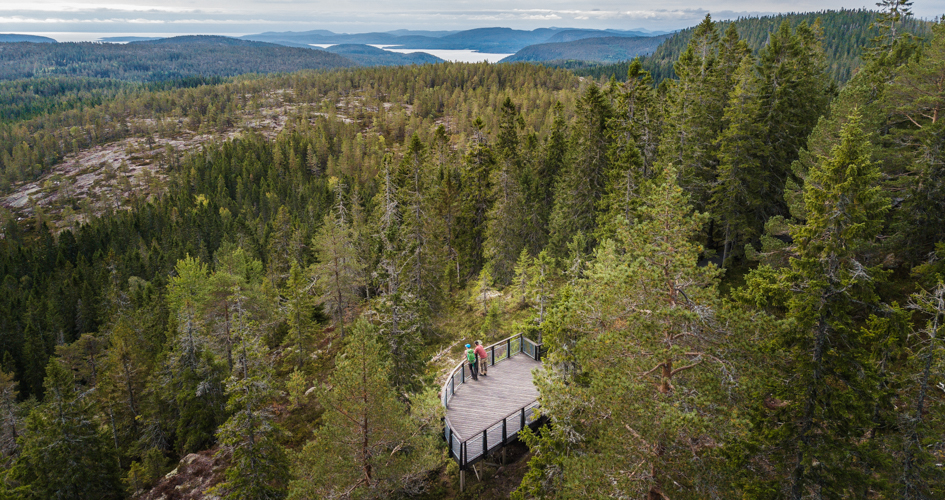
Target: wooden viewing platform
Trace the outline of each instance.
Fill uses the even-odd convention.
[[[461,490],[464,486],[465,470],[494,451],[517,439],[519,431],[526,426],[534,427],[538,425],[538,392],[533,383],[532,369],[541,366],[541,345],[521,335],[517,335],[485,347],[488,356],[488,376],[480,376],[478,381],[472,379],[467,362],[462,362],[452,371],[441,392],[441,402],[446,408],[444,438],[448,444],[451,457],[457,461],[460,467]]]

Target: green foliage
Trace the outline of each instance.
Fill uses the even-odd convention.
[[[107,451],[106,440],[93,418],[92,397],[87,391],[77,392],[71,376],[58,360],[51,360],[47,368],[47,375],[44,383],[46,396],[42,405],[29,414],[20,441],[20,452],[13,466],[12,477],[22,485],[14,491],[19,497],[31,499],[63,498],[77,500],[87,498],[122,498],[116,459]]]
[[[285,498],[287,491],[289,461],[285,451],[279,442],[281,430],[275,422],[270,406],[275,395],[268,353],[258,330],[252,322],[240,320],[236,330],[238,359],[233,373],[227,381],[225,390],[228,396],[227,409],[232,414],[218,429],[217,434],[222,447],[220,455],[230,455],[230,464],[225,473],[225,481],[214,489],[222,493],[222,498],[230,500],[275,500]]]
[[[587,87],[578,103],[576,122],[571,131],[570,154],[554,187],[554,204],[549,221],[549,245],[556,256],[563,257],[566,253],[568,244],[576,233],[592,234],[596,227],[595,207],[604,194],[609,167],[608,152],[611,141],[607,126],[614,112],[605,95],[597,86],[592,85]],[[591,242],[587,241],[584,250],[588,249]]]
[[[732,386],[740,376],[731,354],[721,345],[738,345],[738,332],[721,329],[716,292],[718,269],[696,266],[701,247],[692,241],[708,217],[692,212],[672,170],[668,171],[648,190],[631,223],[622,220],[615,239],[604,240],[597,249],[583,279],[578,280],[550,314],[546,343],[551,345],[545,367],[536,380],[541,394],[542,412],[553,420],[551,427],[526,439],[537,453],[520,491],[527,496],[570,498],[574,495],[691,498],[726,496],[727,484],[716,476],[719,467],[708,443],[724,442],[732,431]]]
[[[883,465],[875,441],[861,439],[876,425],[875,416],[884,395],[878,354],[885,351],[883,331],[857,324],[879,304],[875,289],[887,274],[877,267],[871,267],[862,262],[879,231],[889,203],[880,193],[878,168],[871,160],[871,147],[861,127],[859,115],[852,115],[842,129],[839,143],[809,173],[804,193],[807,223],[791,227],[795,257],[790,260],[790,266],[774,272],[764,267],[749,276],[749,292],[759,298],[755,300],[785,311],[784,325],[775,340],[783,363],[777,369],[793,375],[780,383],[773,379],[759,396],[770,402],[758,411],[755,435],[762,455],[780,465],[767,479],[745,478],[757,486],[756,495],[766,496],[777,490],[794,499],[813,492],[833,498],[864,495],[871,488],[882,487],[870,473]],[[786,295],[777,289],[796,291]]]
[[[353,62],[341,56],[303,48],[286,47],[214,36],[192,36],[141,43],[118,44],[85,42],[48,44],[16,43],[4,44],[4,67],[0,75],[1,80],[64,75],[138,81],[162,81],[199,76],[231,76],[246,73],[284,72],[302,69],[320,69],[353,66]]]
[[[318,390],[319,400],[326,410],[323,419],[324,424],[296,457],[293,471],[296,478],[290,485],[290,498],[385,498],[396,492],[415,492],[423,487],[423,479],[439,462],[435,444],[437,429],[430,426],[435,421],[437,405],[418,401],[413,402],[413,414],[399,398],[391,382],[391,354],[376,340],[377,332],[370,324],[362,320],[355,324],[346,338],[343,351],[336,360],[336,368],[326,385]]]
[[[455,326],[497,337],[509,329],[539,336],[551,353],[540,378],[544,408],[557,424],[526,439],[536,452],[521,494],[554,496],[785,497],[817,493],[827,497],[941,497],[936,464],[943,426],[934,375],[942,363],[934,325],[942,251],[940,214],[940,25],[927,50],[901,30],[909,16],[900,16],[875,43],[877,56],[834,99],[821,42],[830,45],[836,23],[773,25],[764,43],[706,19],[678,63],[680,79],[655,88],[645,60],[627,66],[627,83],[580,81],[569,73],[528,65],[453,64],[252,77],[189,88],[108,87],[76,82],[37,90],[54,101],[76,90],[91,93],[87,107],[65,99],[63,110],[0,123],[0,190],[40,177],[48,187],[69,176],[43,178],[64,155],[131,137],[166,143],[205,133],[235,137],[188,152],[161,145],[148,153],[163,178],[116,210],[101,210],[79,190],[60,208],[55,196],[5,214],[0,250],[0,372],[1,445],[6,472],[0,496],[48,482],[13,454],[54,436],[44,375],[50,357],[66,368],[91,454],[125,471],[126,488],[138,490],[160,479],[168,460],[216,446],[232,461],[218,495],[283,497],[290,479],[298,499],[351,491],[355,497],[411,496],[427,486],[442,457],[435,451],[438,399],[426,386],[437,374],[424,360],[455,340]],[[718,296],[719,271],[705,261],[719,254],[728,270],[722,291],[746,282],[733,305]],[[280,112],[277,135],[264,137],[247,128],[252,120]],[[85,219],[67,229],[57,219],[80,205]],[[281,449],[307,440],[314,428],[316,437],[299,456]],[[388,428],[363,430],[351,411]],[[350,396],[366,386],[377,398],[368,404]],[[275,410],[294,434],[287,438],[275,424]],[[492,286],[503,288],[508,300],[489,300]],[[87,473],[60,466],[61,477]]]
[[[824,49],[830,76],[836,81],[845,82],[851,79],[861,64],[861,48],[867,45],[876,32],[870,27],[880,19],[881,13],[864,9],[850,10],[842,9],[838,11],[828,10],[818,12],[779,14],[770,16],[752,17],[723,22],[723,28],[730,24],[735,26],[741,39],[745,39],[752,51],[759,51],[768,41],[768,34],[775,31],[786,20],[792,27],[803,23],[811,25],[819,18],[825,31]],[[696,28],[688,28],[677,33],[665,42],[651,55],[645,59],[645,67],[659,81],[677,76],[673,71],[673,65],[694,35]],[[899,30],[922,35],[928,32],[928,24],[915,19],[902,19]],[[614,68],[614,73],[619,79],[625,70],[621,68]],[[609,74],[609,68],[604,67],[597,71],[605,75]]]

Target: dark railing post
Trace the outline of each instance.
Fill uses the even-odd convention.
[[[487,429],[483,431],[483,451],[482,455],[484,459],[488,451],[488,443],[487,439],[488,429]]]
[[[494,366],[495,364],[495,346],[494,344],[491,348],[491,366]]]
[[[451,396],[455,394],[455,381],[454,377],[451,377],[450,384],[450,394]]]
[[[520,431],[525,429],[525,410],[524,406],[521,410],[520,416],[520,420],[521,426]]]
[[[449,434],[448,447],[449,455],[453,455],[453,450],[452,446],[453,440],[453,434],[452,430],[450,426],[447,426],[447,427],[449,431],[448,436]]]
[[[502,423],[502,443],[505,444],[508,438],[507,437],[507,418],[503,418]]]
[[[507,359],[509,359],[511,356],[511,337],[507,339],[506,358]]]
[[[525,352],[524,349],[524,338],[523,334],[520,334],[519,337],[520,337],[519,341],[520,345],[520,349],[519,352]]]
[[[460,367],[461,375],[461,383],[464,383],[465,381],[465,363],[463,362]]]
[[[465,470],[466,468],[466,442],[462,442],[464,443],[461,443],[460,458],[460,470]]]

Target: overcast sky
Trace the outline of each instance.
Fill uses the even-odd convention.
[[[563,27],[668,30],[694,25],[708,12],[716,19],[781,12],[799,12],[829,9],[872,7],[875,2],[856,3],[863,0],[778,1],[764,0],[665,0],[632,3],[627,1],[521,0],[516,1],[488,0],[403,0],[399,2],[371,0],[63,0],[0,0],[0,33],[82,32],[93,33],[168,33],[245,34],[269,31],[299,31],[319,29],[350,33],[399,29],[428,30],[454,30],[497,26],[525,29],[544,27]],[[945,12],[945,0],[917,0],[913,8],[916,15],[925,18],[938,17]]]

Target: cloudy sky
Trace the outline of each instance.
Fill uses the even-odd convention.
[[[430,30],[451,30],[498,26],[526,29],[555,26],[570,27],[667,30],[692,26],[709,12],[717,19],[780,12],[864,7],[873,5],[873,1],[853,0],[800,0],[791,2],[766,0],[670,0],[639,2],[608,0],[503,0],[403,0],[398,2],[369,0],[1,0],[0,5],[0,33],[57,33],[82,32],[92,34],[168,33],[248,34],[269,31],[297,31],[321,29],[348,33],[399,29]],[[933,18],[945,13],[945,0],[917,0],[914,6],[915,15],[925,18]]]

